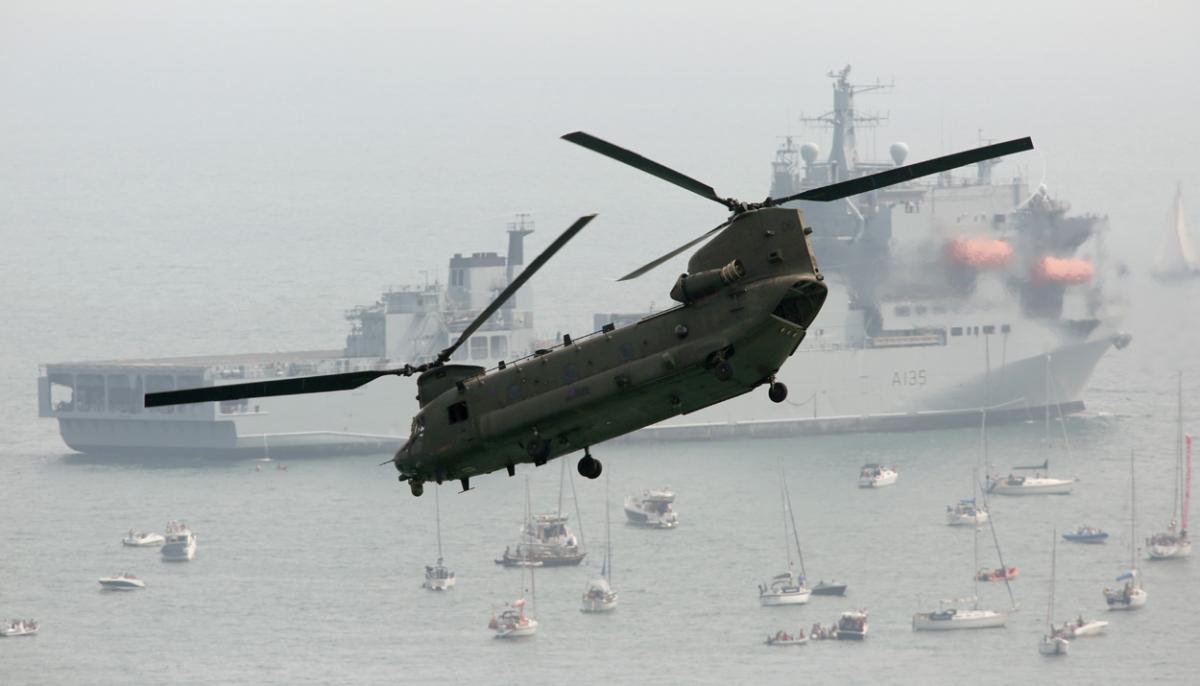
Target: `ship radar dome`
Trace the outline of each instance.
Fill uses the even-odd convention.
[[[909,151],[907,144],[900,142],[895,142],[890,147],[889,152],[894,163],[898,166],[903,165]]]
[[[812,164],[817,160],[820,151],[818,144],[811,142],[806,142],[801,145],[800,152],[802,159],[808,164]]]

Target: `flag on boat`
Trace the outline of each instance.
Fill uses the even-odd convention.
[[[1123,581],[1133,579],[1136,575],[1136,570],[1131,570],[1115,578],[1118,581]]]

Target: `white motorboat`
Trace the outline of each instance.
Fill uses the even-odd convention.
[[[162,545],[165,541],[165,537],[160,534],[151,532],[137,532],[132,529],[130,529],[127,535],[122,540],[123,545],[131,547],[154,547]]]
[[[783,630],[777,631],[774,636],[769,636],[764,643],[769,646],[782,647],[804,645],[808,643],[809,637],[805,635],[802,629],[795,634],[790,633]]]
[[[495,638],[519,638],[535,635],[539,623],[533,618],[525,614],[525,599],[521,598],[515,601],[498,615],[494,615],[489,623],[489,628],[493,630]]]
[[[528,496],[524,523],[521,530],[521,540],[514,546],[507,546],[503,554],[494,562],[508,567],[573,566],[581,564],[587,554],[582,542],[567,526],[568,516],[562,512],[562,503],[568,472],[564,461],[560,482],[559,505],[555,513],[533,514]],[[574,506],[578,516],[579,511],[577,497]],[[570,484],[574,495],[573,476]]]
[[[647,489],[640,495],[631,495],[626,497],[624,503],[624,511],[629,522],[636,525],[651,528],[671,529],[678,526],[678,517],[672,506],[676,496],[668,487],[664,489]]]
[[[1052,532],[1052,559],[1046,619],[1046,631],[1039,643],[1039,652],[1043,655],[1066,655],[1069,646],[1069,642],[1066,636],[1066,629],[1058,630],[1054,627],[1053,620],[1054,601],[1055,597],[1057,530]]]
[[[606,475],[605,489],[606,535],[605,554],[602,565],[600,578],[590,581],[582,596],[582,611],[592,613],[609,612],[616,608],[618,601],[618,593],[611,587],[612,564],[611,514],[609,504],[609,477]]]
[[[1068,639],[1073,639],[1081,637],[1094,636],[1103,634],[1109,622],[1105,621],[1095,620],[1087,621],[1081,615],[1077,619],[1069,621],[1064,625],[1063,632]]]
[[[759,589],[760,604],[765,607],[804,604],[809,602],[812,594],[811,590],[802,585],[802,582],[790,571],[775,576],[767,584],[760,584]]]
[[[1068,654],[1069,642],[1065,637],[1058,635],[1049,636],[1044,634],[1039,643],[1039,653],[1043,655],[1052,656],[1064,655]]]
[[[938,631],[1005,627],[1008,617],[1007,613],[977,608],[977,599],[971,599],[976,606],[970,609],[961,609],[949,606],[962,601],[942,600],[943,609],[936,611],[913,614],[912,626],[914,631]]]
[[[837,640],[865,640],[868,632],[868,628],[867,615],[866,611],[848,611],[842,613],[837,624],[836,633]]]
[[[435,516],[438,551],[438,557],[435,565],[426,565],[423,587],[429,590],[438,591],[446,591],[454,587],[456,582],[455,574],[445,566],[442,554],[442,541],[440,531],[440,507],[439,488],[435,487]]]
[[[135,590],[145,588],[145,582],[128,572],[123,572],[106,577],[100,578],[99,582],[102,587],[107,590]]]
[[[1183,434],[1182,387],[1182,374],[1179,374],[1178,401],[1174,495],[1172,509],[1172,520],[1168,526],[1167,531],[1155,534],[1147,539],[1147,557],[1151,560],[1179,559],[1190,556],[1192,545],[1188,535],[1188,519],[1190,500],[1192,449],[1192,436]],[[1179,519],[1175,519],[1177,511]]]
[[[0,637],[11,637],[32,636],[37,634],[40,628],[39,624],[36,620],[30,619],[14,619],[0,624]]]
[[[1131,450],[1130,463],[1130,473],[1131,493],[1129,550],[1130,560],[1130,570],[1117,577],[1117,581],[1125,582],[1121,588],[1105,588],[1103,592],[1109,611],[1124,611],[1135,610],[1145,606],[1149,596],[1141,584],[1137,567],[1137,557],[1135,548],[1136,524],[1136,483],[1135,478],[1134,455]]]
[[[880,488],[894,484],[898,478],[898,470],[893,466],[887,466],[871,463],[863,466],[860,471],[859,488]]]
[[[164,561],[188,561],[194,558],[196,550],[196,535],[181,521],[172,521],[167,524],[164,544],[161,549],[161,556]]]

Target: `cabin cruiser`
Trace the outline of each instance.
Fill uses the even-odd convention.
[[[887,466],[871,463],[863,466],[860,472],[859,484],[860,488],[879,488],[894,484],[897,480],[898,476],[898,472],[894,466]]]
[[[515,601],[503,610],[498,616],[494,615],[489,623],[488,628],[493,630],[495,638],[519,638],[534,635],[538,627],[538,622],[525,614],[526,599],[522,598]]]
[[[998,568],[992,569],[984,568],[979,570],[977,574],[977,580],[986,582],[1012,580],[1017,577],[1019,572],[1017,567],[1013,566],[1005,568]]]
[[[0,637],[15,637],[36,635],[40,627],[39,623],[33,619],[14,619],[0,624]]]
[[[836,632],[836,638],[839,640],[865,640],[868,630],[867,613],[864,611],[847,611],[842,614],[838,622]]]
[[[1063,634],[1066,638],[1071,639],[1102,634],[1110,622],[1105,621],[1095,620],[1087,621],[1081,615],[1074,620],[1069,620],[1062,629]]]
[[[567,526],[568,516],[561,514],[551,513],[532,515],[522,528],[522,541],[513,546],[507,547],[501,557],[496,559],[496,563],[511,567],[538,566],[556,566],[579,565],[587,555],[576,537]]]
[[[801,629],[796,634],[792,634],[783,630],[778,630],[774,636],[769,636],[764,643],[769,646],[785,647],[789,646],[804,645],[809,641],[809,637],[805,636],[803,629]]]
[[[423,583],[423,587],[429,590],[440,591],[445,591],[454,587],[456,582],[455,574],[444,565],[443,559],[439,557],[435,565],[426,565],[425,570],[425,578]]]
[[[107,590],[135,590],[145,588],[145,582],[128,572],[123,572],[106,577],[100,578],[99,582],[102,587]]]
[[[760,603],[763,607],[804,604],[808,602],[813,592],[803,585],[803,580],[797,578],[791,571],[774,576],[767,584],[759,584]]]
[[[844,596],[847,589],[847,584],[834,582],[825,582],[821,580],[814,586],[810,587],[812,595],[829,596]]]
[[[1005,626],[1007,621],[1007,613],[978,608],[977,598],[960,600],[942,600],[940,610],[914,614],[912,624],[914,631],[929,631],[975,629],[999,627]],[[961,609],[955,606],[961,604],[964,600],[971,601],[972,605],[971,609]]]
[[[167,523],[165,541],[161,549],[161,556],[164,561],[188,561],[194,558],[196,547],[196,535],[181,521],[172,521]]]
[[[591,580],[582,597],[582,611],[591,613],[606,612],[615,609],[618,603],[618,595],[611,587],[607,579],[603,577]]]
[[[946,511],[947,523],[951,526],[976,526],[987,522],[989,517],[987,510],[977,506],[975,498],[960,500],[955,506],[947,506]]]
[[[127,535],[122,541],[123,545],[131,547],[152,547],[162,545],[166,539],[160,534],[156,533],[136,532],[131,528]]]
[[[1109,534],[1097,528],[1084,525],[1079,527],[1075,532],[1066,532],[1062,534],[1062,538],[1069,542],[1092,544],[1101,544],[1107,541]]]
[[[989,477],[988,484],[988,492],[999,495],[1019,496],[1028,495],[1063,495],[1070,494],[1075,483],[1075,479],[1062,479],[1054,478],[1038,473],[1033,476],[1016,475],[1010,474],[1006,477]]]
[[[662,489],[649,489],[642,492],[641,496],[633,495],[627,496],[624,502],[625,513],[630,523],[644,527],[669,529],[674,528],[678,525],[678,516],[671,506],[675,499],[675,494],[668,488]]]

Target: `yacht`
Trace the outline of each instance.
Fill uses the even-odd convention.
[[[861,469],[859,483],[860,488],[880,488],[894,484],[898,478],[898,472],[894,466],[887,466],[872,463],[864,465]]]
[[[1052,546],[1052,559],[1048,599],[1046,619],[1046,631],[1039,643],[1039,652],[1043,655],[1066,655],[1069,647],[1069,641],[1066,635],[1066,629],[1059,630],[1054,627],[1053,620],[1053,614],[1055,594],[1056,568],[1056,549],[1058,537],[1055,531],[1051,536]]]
[[[423,587],[429,590],[438,591],[446,591],[454,587],[456,580],[454,573],[445,566],[442,554],[442,541],[440,531],[440,507],[439,488],[435,488],[435,516],[438,551],[438,556],[435,565],[426,565]]]
[[[1040,654],[1049,656],[1064,655],[1068,654],[1069,640],[1061,634],[1056,633],[1043,635],[1038,646]]]
[[[145,582],[128,572],[123,572],[106,577],[100,578],[99,582],[102,587],[107,590],[135,590],[145,588]]]
[[[160,534],[156,533],[136,532],[131,528],[122,542],[124,546],[135,547],[154,547],[162,545],[166,539]]]
[[[1098,620],[1085,620],[1081,614],[1075,620],[1071,620],[1066,623],[1062,630],[1066,638],[1071,639],[1082,637],[1099,635],[1103,633],[1110,622]]]
[[[808,643],[809,637],[805,635],[802,629],[795,634],[790,633],[783,630],[777,631],[774,636],[769,636],[764,643],[769,646],[783,647],[800,645],[804,645]]]
[[[9,637],[32,636],[37,634],[40,628],[39,624],[36,620],[30,619],[14,619],[0,624],[0,637]]]
[[[1016,475],[1010,473],[1007,477],[989,477],[988,493],[1011,496],[1040,495],[1064,495],[1071,494],[1076,479],[1062,479],[1050,477],[1038,471],[1034,476]],[[1028,467],[1016,467],[1013,469],[1032,469]]]
[[[611,587],[612,569],[612,555],[611,522],[609,503],[609,481],[606,475],[605,492],[606,536],[605,556],[602,563],[601,576],[590,581],[582,596],[582,611],[592,613],[609,612],[616,608],[618,601],[618,593]]]
[[[986,522],[989,516],[986,506],[977,505],[976,494],[978,479],[978,469],[972,471],[972,496],[968,499],[961,499],[953,506],[947,506],[946,511],[947,524],[951,526],[977,526]],[[986,434],[982,440],[986,442]],[[986,423],[983,430],[986,433]]]
[[[813,592],[804,586],[802,581],[789,571],[773,577],[769,582],[759,585],[760,604],[765,607],[789,605],[796,605],[808,603]]]
[[[196,535],[181,521],[172,521],[167,523],[165,541],[161,549],[161,556],[164,561],[188,561],[194,558],[196,547]]]
[[[1078,528],[1073,532],[1065,532],[1062,536],[1063,539],[1069,542],[1089,544],[1102,544],[1107,541],[1109,534],[1097,528],[1084,525]]]
[[[978,599],[973,597],[968,599],[950,600],[941,600],[941,607],[936,611],[914,614],[912,625],[914,631],[928,631],[974,629],[1004,627],[1007,621],[1007,613],[978,608]],[[973,606],[968,609],[961,609],[954,606],[967,603],[962,602],[967,600]]]
[[[1192,446],[1192,436],[1183,434],[1182,389],[1182,374],[1179,374],[1178,400],[1174,495],[1172,507],[1172,519],[1166,531],[1155,534],[1147,539],[1147,557],[1151,560],[1177,559],[1190,556],[1192,545],[1188,535],[1188,513],[1190,502],[1190,493]],[[1177,512],[1179,519],[1175,519]]]
[[[498,616],[494,615],[489,623],[489,628],[494,631],[494,637],[507,639],[526,637],[536,634],[539,622],[525,613],[526,599],[522,598],[513,602],[503,610]]]
[[[510,567],[572,566],[581,564],[587,554],[576,537],[567,526],[568,515],[557,513],[531,515],[522,529],[522,540],[514,546],[506,547],[504,553],[494,562]]]
[[[842,613],[837,625],[836,636],[837,640],[865,640],[868,630],[867,613],[864,611],[848,611]]]
[[[1129,548],[1130,564],[1130,570],[1118,576],[1116,580],[1125,584],[1119,588],[1104,588],[1103,594],[1110,611],[1124,611],[1135,610],[1144,606],[1148,598],[1147,592],[1143,589],[1138,575],[1136,549],[1135,551],[1136,521],[1136,487],[1134,465],[1134,455],[1131,450],[1130,461],[1130,473],[1131,495]]]
[[[662,489],[653,489],[645,490],[640,496],[634,495],[627,496],[624,502],[624,508],[626,516],[630,523],[650,528],[672,529],[678,526],[678,516],[671,506],[675,499],[675,494],[668,488]]]

